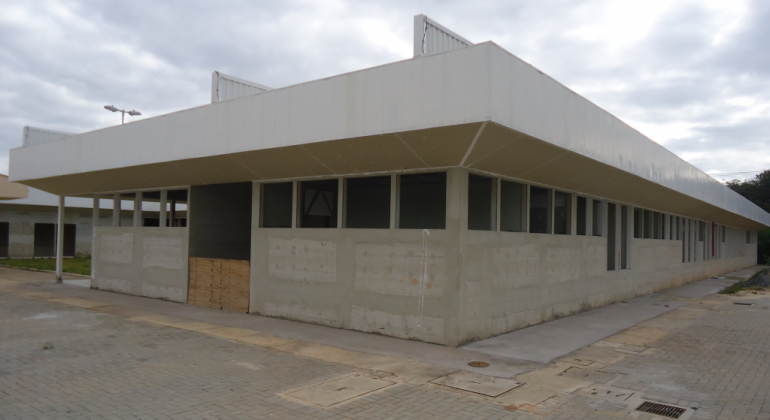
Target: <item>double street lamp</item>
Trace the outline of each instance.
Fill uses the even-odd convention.
[[[128,111],[122,110],[117,108],[112,105],[105,105],[104,108],[109,111],[114,112],[121,112],[122,114],[122,124],[124,124],[125,113],[126,114],[127,113],[131,116],[137,116],[141,115],[141,113],[135,110]]]

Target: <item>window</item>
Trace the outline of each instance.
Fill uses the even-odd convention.
[[[679,218],[678,215],[675,219],[676,233],[675,232],[676,237],[675,238],[676,240],[680,240],[681,238],[680,232],[681,226],[680,216]]]
[[[532,186],[530,189],[530,233],[551,233],[551,211],[551,190]]]
[[[598,200],[593,200],[592,203],[593,203],[592,228],[592,232],[593,236],[602,236],[603,231],[602,226],[603,219],[602,202]]]
[[[292,222],[293,182],[280,183],[262,184],[261,190],[262,192],[261,203],[261,227],[266,228],[292,228]]]
[[[446,218],[446,189],[447,177],[445,172],[434,173],[407,175],[400,176],[399,225],[400,229],[444,229]]]
[[[578,196],[577,198],[576,219],[577,217],[576,227],[576,231],[577,235],[587,235],[587,198]]]
[[[468,229],[473,230],[483,230],[487,231],[494,230],[494,221],[495,217],[494,210],[496,206],[494,205],[495,179],[483,176],[473,174],[469,174],[468,193]]]
[[[652,212],[653,216],[652,215],[653,223],[652,222],[653,230],[653,234],[652,238],[655,239],[661,239],[661,214],[657,212]]]
[[[306,228],[332,228],[337,227],[337,204],[338,190],[339,183],[337,179],[332,180],[312,181],[304,181],[299,183],[299,212],[299,227]]]
[[[616,205],[612,203],[608,203],[607,210],[608,229],[607,230],[607,270],[609,271],[616,270]]]
[[[505,181],[501,181],[501,186],[500,199],[501,203],[500,208],[500,227],[501,231],[518,232],[525,232],[526,198],[527,185]]]
[[[634,238],[643,238],[643,210],[635,207],[634,212]]]
[[[726,226],[722,226],[721,228],[722,232],[721,238],[723,243],[726,242]]]
[[[346,228],[389,229],[390,223],[391,176],[378,176],[377,177],[351,178],[346,180],[345,193],[346,197],[344,215]]]
[[[571,234],[571,228],[570,224],[571,220],[571,205],[572,198],[571,194],[558,191],[554,191],[554,233],[557,234],[567,235]]]
[[[698,241],[704,241],[705,239],[705,223],[701,221],[702,222],[697,222],[698,224]]]
[[[620,244],[621,260],[621,269],[626,269],[630,268],[630,262],[628,256],[628,247],[629,243],[628,238],[629,223],[628,218],[629,214],[629,210],[628,206],[621,206],[621,225],[620,238],[621,246]]]
[[[660,226],[660,239],[666,240],[665,232],[666,234],[666,227],[665,229],[667,216],[668,215],[660,213],[660,221],[661,219]]]
[[[644,239],[651,239],[653,231],[653,222],[652,211],[648,210],[643,210],[644,219],[643,223],[644,229]]]

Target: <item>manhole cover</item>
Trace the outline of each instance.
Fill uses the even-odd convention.
[[[479,361],[472,361],[468,363],[469,366],[479,368],[484,368],[489,366],[489,364],[485,362]]]
[[[357,376],[348,376],[288,393],[286,395],[302,400],[310,402],[323,407],[329,407],[342,402],[395,384],[384,380],[363,375]]]
[[[507,379],[492,377],[471,372],[459,371],[444,377],[435,379],[430,383],[451,387],[492,397],[496,397],[517,387],[523,385],[523,383]]]
[[[683,408],[662,404],[647,401],[640,405],[636,410],[642,412],[649,413],[657,415],[676,419],[680,417],[686,410]]]

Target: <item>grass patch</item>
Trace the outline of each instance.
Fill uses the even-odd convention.
[[[734,284],[726,288],[719,292],[721,294],[734,294],[743,290],[762,290],[767,287],[770,287],[770,276],[768,276],[768,269],[762,269],[757,272],[748,279]]]
[[[26,268],[55,271],[56,267],[56,258],[36,258],[34,259],[16,259],[0,260],[0,265],[6,266]],[[67,258],[63,260],[63,272],[70,273],[85,275],[91,275],[91,257],[77,257],[75,258]]]

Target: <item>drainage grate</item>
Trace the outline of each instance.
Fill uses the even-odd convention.
[[[488,367],[489,365],[488,363],[479,361],[472,361],[467,364],[472,367],[481,368]]]
[[[686,410],[682,408],[662,404],[654,403],[647,401],[640,405],[636,410],[643,412],[676,419],[680,417]]]

